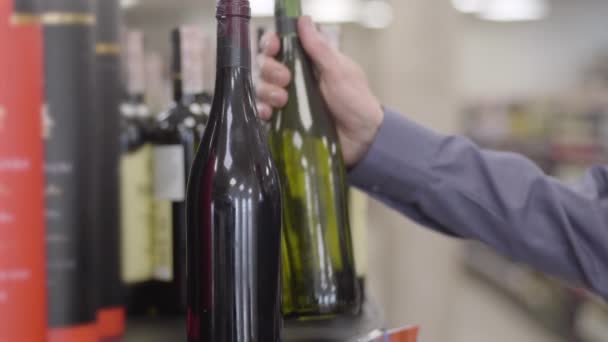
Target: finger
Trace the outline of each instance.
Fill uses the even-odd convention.
[[[335,62],[336,58],[335,52],[322,34],[318,32],[310,16],[302,16],[298,23],[298,29],[300,34],[300,38],[305,50],[306,50],[315,64],[322,69],[330,69]]]
[[[261,45],[264,56],[275,57],[279,53],[280,47],[280,41],[277,34],[274,32],[267,32],[262,39]]]
[[[263,82],[259,82],[257,90],[257,96],[260,101],[270,105],[271,106],[276,108],[280,108],[285,106],[287,102],[288,98],[288,94],[286,90],[281,87],[269,83]]]
[[[290,83],[291,79],[291,74],[289,70],[286,66],[281,63],[270,57],[264,57],[261,66],[261,77],[265,82],[273,84],[280,87],[286,87]]]
[[[257,106],[258,116],[263,120],[267,121],[271,119],[272,115],[272,108],[267,104],[263,102],[259,101],[258,100]]]

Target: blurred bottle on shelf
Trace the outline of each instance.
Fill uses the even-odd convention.
[[[299,0],[280,0],[275,3],[277,28],[282,45],[279,59],[291,69],[293,79],[287,90],[290,94],[288,104],[274,114],[270,132],[270,143],[282,182],[283,199],[283,314],[288,319],[326,319],[341,315],[359,314],[361,304],[361,295],[357,280],[348,208],[348,200],[345,168],[336,128],[321,94],[313,65],[301,46],[297,31],[297,21],[301,14],[301,4]]]
[[[120,224],[119,163],[121,150],[120,143],[120,115],[119,111],[120,97],[120,44],[119,37],[120,17],[118,0],[103,0],[98,3],[97,10],[96,41],[95,47],[96,93],[96,109],[94,125],[95,132],[91,138],[94,144],[94,165],[96,194],[97,200],[94,208],[97,249],[97,281],[99,285],[99,292],[97,318],[99,336],[102,342],[120,337],[124,334],[125,326],[124,290],[120,273]]]
[[[145,57],[145,76],[146,80],[145,85],[145,99],[151,113],[160,113],[166,109],[167,104],[171,102],[171,82],[167,76],[166,65],[161,55],[157,52],[146,52]]]
[[[211,99],[210,95],[204,92],[203,77],[204,45],[204,34],[201,29],[191,26],[184,26],[174,30],[172,34],[173,56],[173,70],[174,98],[169,109],[159,115],[152,134],[154,143],[153,151],[154,199],[153,221],[154,231],[154,275],[156,292],[160,295],[157,299],[158,310],[162,313],[173,314],[185,313],[187,308],[186,249],[185,195],[188,177],[195,154],[208,121]]]
[[[153,152],[150,136],[154,124],[145,100],[145,87],[143,35],[142,31],[130,30],[125,32],[122,43],[124,58],[123,63],[126,87],[125,96],[120,107],[122,125],[121,132],[121,144],[123,152],[120,163],[121,238],[121,268],[122,278],[127,287],[127,303],[129,312],[139,314],[148,312],[153,309],[154,294],[152,288],[153,283],[154,257],[152,214],[153,210]]]
[[[95,112],[94,71],[95,15],[96,1],[90,0],[43,1],[41,18],[44,29],[45,91],[47,105],[45,116],[45,151],[48,294],[49,306],[49,330],[48,341],[98,342],[96,319],[98,284],[96,280],[96,267],[95,262],[97,242],[95,238],[96,218],[93,214],[97,200],[95,184],[94,155]]]
[[[47,307],[44,214],[43,151],[41,117],[43,98],[42,31],[37,10],[32,1],[24,0],[0,1],[0,41],[3,49],[0,55],[0,74],[2,78],[0,85],[0,341],[22,342],[45,341],[47,333]]]

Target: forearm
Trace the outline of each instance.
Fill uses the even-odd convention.
[[[595,191],[595,195],[582,195],[547,176],[530,161],[514,154],[484,151],[465,138],[442,136],[421,127],[394,113],[387,112],[385,121],[375,142],[365,159],[350,172],[352,183],[422,224],[448,234],[484,242],[516,260],[528,263],[544,271],[564,278],[582,282],[608,297],[608,242],[607,221],[608,203],[602,197],[602,191]],[[605,173],[599,168],[589,187],[598,189]]]

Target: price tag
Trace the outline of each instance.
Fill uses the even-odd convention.
[[[418,342],[419,331],[419,327],[408,327],[404,328],[385,331],[384,336],[376,338],[369,342]]]

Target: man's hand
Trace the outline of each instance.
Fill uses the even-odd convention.
[[[370,89],[367,79],[361,67],[352,60],[330,46],[326,40],[316,29],[310,17],[303,17],[299,20],[298,27],[301,41],[304,48],[315,64],[319,72],[321,91],[335,120],[342,147],[344,158],[348,166],[354,166],[364,157],[374,140],[383,121],[384,115],[381,105]],[[273,108],[279,108],[286,105],[288,98],[288,92],[284,89],[291,81],[291,75],[287,67],[278,62],[275,58],[280,48],[280,41],[276,34],[272,33],[265,36],[263,41],[264,55],[260,57],[262,79],[258,87],[258,110],[262,119],[269,120],[272,115]]]

